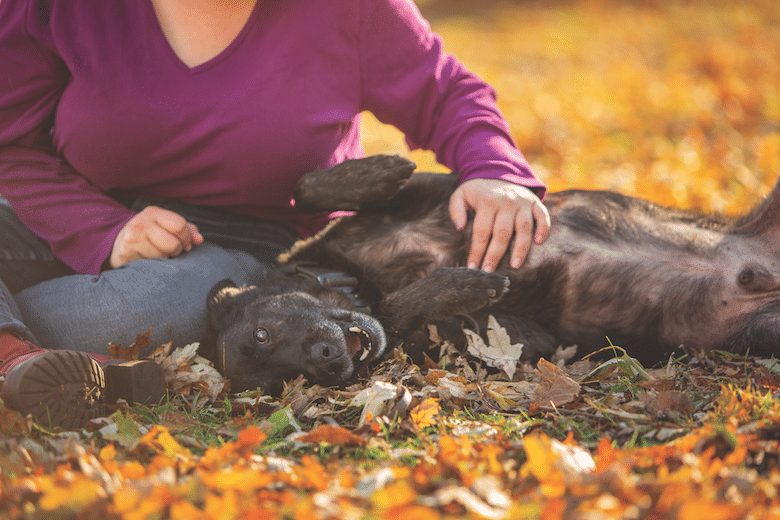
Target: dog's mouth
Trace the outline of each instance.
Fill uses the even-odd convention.
[[[344,334],[347,352],[347,356],[356,364],[361,364],[370,361],[378,356],[384,351],[385,345],[385,341],[383,332],[380,325],[368,322],[354,322],[345,329]]]
[[[356,325],[352,325],[348,329],[345,335],[348,356],[355,361],[362,362],[369,358],[371,354],[376,348],[374,339],[371,333]]]

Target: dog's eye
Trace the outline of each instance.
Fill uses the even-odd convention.
[[[255,338],[257,342],[262,344],[267,343],[270,339],[270,334],[267,329],[262,327],[258,327],[255,332]]]

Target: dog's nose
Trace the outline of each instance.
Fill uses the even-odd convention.
[[[341,356],[342,352],[337,346],[324,342],[320,342],[313,345],[311,351],[311,358],[314,363],[321,364],[327,363]]]
[[[321,381],[326,384],[337,383],[350,375],[351,371],[351,363],[343,348],[332,343],[322,342],[318,342],[312,346],[310,355],[314,370],[314,372]]]

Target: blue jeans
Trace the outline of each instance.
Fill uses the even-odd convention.
[[[157,204],[180,214],[198,226],[205,239],[204,243],[175,258],[139,260],[102,273],[98,276],[77,274],[53,256],[47,244],[31,233],[19,220],[5,200],[0,201],[0,331],[11,332],[44,348],[77,350],[92,353],[106,354],[110,342],[129,346],[137,335],[151,329],[152,347],[171,341],[176,348],[202,339],[208,328],[206,300],[208,292],[219,281],[230,277],[237,285],[259,284],[279,254],[289,248],[298,237],[292,229],[282,223],[229,214],[211,209],[176,203]],[[149,203],[139,200],[132,207],[138,210]]]

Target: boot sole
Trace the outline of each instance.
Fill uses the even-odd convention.
[[[5,405],[10,408],[31,414],[36,421],[42,425],[50,427],[60,427],[67,430],[79,429],[85,426],[89,420],[105,415],[104,400],[105,379],[103,371],[97,362],[88,355],[82,352],[53,350],[44,352],[23,362],[10,372],[3,384],[2,395]]]

